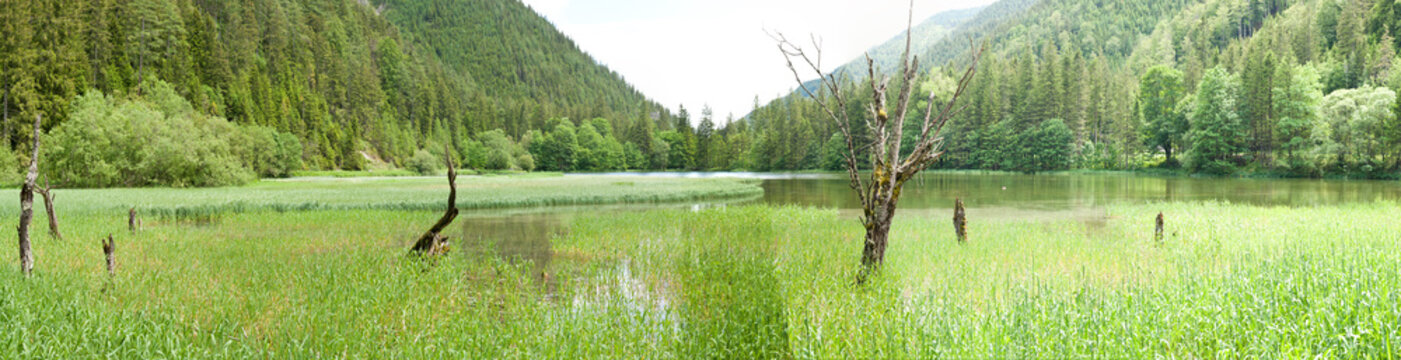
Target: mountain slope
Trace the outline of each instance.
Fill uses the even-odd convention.
[[[1234,169],[1297,176],[1397,177],[1401,168],[1401,137],[1395,129],[1401,115],[1394,89],[1401,88],[1401,63],[1395,33],[1401,8],[1395,0],[1167,0],[1163,1],[1043,0],[1002,0],[986,8],[933,45],[921,57],[925,70],[942,66],[942,73],[921,79],[921,92],[949,85],[968,61],[968,37],[988,47],[962,103],[969,106],[946,128],[947,150],[935,167],[1025,171],[1029,172],[1070,168],[1125,169],[1184,166],[1192,171],[1230,172]],[[790,96],[760,107],[743,124],[755,143],[751,163],[772,169],[838,168],[842,143],[833,133],[834,125],[810,99]],[[1152,79],[1151,84],[1177,84],[1173,91],[1141,93],[1140,84],[1152,69],[1168,80]],[[1187,94],[1152,102],[1171,105],[1151,118],[1140,111],[1143,98]],[[855,104],[870,93],[858,82],[845,89]],[[766,162],[770,154],[798,154],[783,162]],[[1199,85],[1208,81],[1217,92],[1199,93]],[[849,107],[857,119],[866,116],[862,107]],[[1216,146],[1209,151],[1197,151],[1197,146]],[[919,107],[910,115],[923,116]]]
[[[936,14],[912,27],[909,32],[913,35],[911,43],[911,53],[917,55],[927,52],[961,25],[982,11],[983,7],[947,11]],[[900,63],[900,57],[905,49],[906,32],[902,31],[900,33],[883,43],[868,49],[866,53],[870,55],[878,70],[884,72],[896,71]],[[866,56],[862,54],[831,72],[852,79],[864,78],[868,72]],[[804,83],[803,87],[816,91],[820,80],[814,79]]]
[[[169,83],[200,112],[245,124],[256,124],[295,134],[304,144],[304,157],[311,168],[360,168],[367,155],[399,163],[421,148],[441,149],[443,144],[459,145],[471,135],[499,128],[515,138],[543,126],[550,117],[588,118],[608,117],[621,127],[661,109],[616,74],[595,62],[545,20],[517,0],[432,0],[428,1],[328,0],[99,0],[76,2],[16,0],[0,3],[0,111],[4,116],[3,136],[12,151],[29,147],[26,120],[43,113],[47,129],[66,121],[69,101],[89,89],[120,96],[139,96],[144,82],[159,80]]]

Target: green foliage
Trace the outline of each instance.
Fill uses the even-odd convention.
[[[1397,147],[1386,143],[1388,131],[1382,127],[1392,122],[1394,117],[1393,109],[1397,97],[1395,92],[1386,88],[1363,87],[1358,89],[1347,89],[1334,92],[1323,98],[1320,108],[1320,120],[1315,126],[1313,137],[1316,147],[1312,153],[1319,167],[1349,174],[1369,176],[1389,165],[1382,162],[1384,158],[1391,158]]]
[[[1182,146],[1188,127],[1185,114],[1177,107],[1184,96],[1185,91],[1181,72],[1166,66],[1159,65],[1149,69],[1142,77],[1138,99],[1138,107],[1144,126],[1145,143],[1156,148],[1161,148],[1167,156],[1169,167],[1174,162],[1173,157],[1174,149]]]
[[[1034,173],[1044,171],[1066,170],[1070,164],[1072,134],[1068,126],[1060,119],[1051,119],[1043,122],[1031,131],[1021,133],[1016,136],[1016,148],[1015,155],[1001,159],[1004,163],[1012,165],[1009,169],[1027,173]]]
[[[539,166],[543,169],[554,171],[568,171],[574,169],[577,160],[576,156],[579,151],[579,147],[577,142],[575,126],[567,119],[556,119],[551,121],[555,124],[549,132],[531,139],[529,151],[540,162]]]
[[[421,149],[415,152],[414,156],[410,158],[405,166],[408,169],[422,175],[432,175],[436,173],[444,167],[441,157],[435,155],[425,150]]]
[[[649,163],[646,156],[636,144],[630,142],[625,144],[624,145],[624,154],[626,161],[627,169],[647,169]]]
[[[687,132],[669,131],[664,131],[658,135],[658,138],[666,144],[667,164],[666,169],[692,169],[694,166],[694,160],[695,146],[694,137]]]
[[[15,0],[0,5],[0,113],[4,114],[3,136],[10,151],[22,153],[30,133],[25,130],[35,115],[44,115],[46,130],[66,123],[70,101],[91,88],[116,96],[147,94],[149,79],[165,79],[200,115],[225,118],[242,125],[257,125],[296,135],[303,147],[304,167],[315,169],[357,169],[367,166],[362,152],[391,163],[402,163],[430,143],[452,143],[492,129],[502,129],[514,138],[545,126],[538,119],[559,117],[620,119],[620,127],[653,112],[666,119],[671,115],[624,82],[620,76],[595,62],[545,20],[520,1],[454,0],[439,4],[407,1],[372,2],[347,0],[245,1],[149,0],[44,3],[32,0]],[[263,175],[284,173],[281,169],[259,168]]]
[[[253,125],[240,127],[240,132],[232,144],[235,152],[244,162],[244,166],[252,170],[261,177],[285,178],[291,176],[293,171],[302,170],[302,160],[303,148],[296,136],[292,134],[280,132],[268,127]]]
[[[477,139],[467,139],[460,148],[462,149],[462,163],[464,168],[475,169],[485,169],[490,150],[483,142]],[[483,137],[479,133],[478,138]]]
[[[836,171],[846,169],[846,163],[844,155],[848,150],[844,137],[839,133],[834,133],[824,144],[822,149],[823,157],[823,170]]]
[[[285,176],[300,168],[301,145],[293,136],[260,127],[239,127],[222,119],[198,113],[166,83],[155,80],[146,86],[147,94],[144,98],[118,99],[94,90],[75,100],[69,120],[51,131],[43,147],[45,164],[42,168],[56,183],[67,187],[151,186],[222,186],[246,183],[258,175]]]
[[[534,160],[521,145],[513,141],[502,130],[498,129],[477,134],[476,139],[469,141],[470,153],[474,162],[478,162],[477,168],[491,170],[524,170],[528,171],[534,169]]]
[[[21,164],[17,154],[5,152],[0,152],[0,186],[8,186],[20,184],[24,181],[24,177],[23,173],[28,170],[20,170],[23,168],[27,168],[27,164]]]
[[[1312,128],[1318,116],[1318,107],[1322,96],[1318,73],[1310,66],[1294,67],[1280,67],[1273,90],[1274,114],[1278,118],[1275,133],[1276,140],[1291,163],[1297,163],[1297,156],[1310,147]]]
[[[1189,165],[1193,171],[1211,174],[1231,174],[1235,168],[1234,159],[1242,149],[1242,143],[1244,132],[1239,116],[1239,87],[1237,77],[1228,73],[1223,69],[1218,67],[1207,71],[1195,94],[1195,105],[1191,114],[1191,161]]]

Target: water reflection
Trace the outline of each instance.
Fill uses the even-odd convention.
[[[1116,203],[1136,203],[1166,201],[1217,201],[1269,206],[1316,206],[1401,199],[1401,186],[1388,181],[1360,181],[1172,178],[1123,175],[1038,175],[945,173],[927,173],[907,184],[901,197],[899,218],[948,218],[955,197],[961,197],[966,204],[969,217],[981,221],[1081,221],[1092,231],[1107,222],[1107,206]],[[844,217],[856,218],[860,203],[843,176],[827,174],[685,173],[642,174],[632,173],[626,176],[712,177],[743,177],[763,179],[764,196],[748,199],[668,204],[639,204],[466,211],[461,219],[466,249],[479,249],[473,255],[489,252],[515,263],[529,262],[530,275],[539,277],[546,293],[553,296],[559,275],[567,270],[552,257],[550,243],[554,237],[566,234],[574,218],[580,214],[619,213],[668,208],[694,211],[733,204],[795,205],[838,209]]]
[[[1039,175],[944,173],[927,173],[908,183],[903,190],[900,206],[902,214],[919,213],[921,209],[951,209],[955,197],[961,197],[969,208],[969,215],[987,219],[1057,220],[1062,219],[1085,220],[1112,203],[1137,203],[1159,201],[1217,201],[1269,206],[1316,206],[1398,199],[1401,189],[1395,182],[1274,179],[1212,179],[1181,177],[1153,177],[1122,175]],[[860,208],[859,201],[844,179],[774,179],[763,181],[764,203],[821,207],[855,210]]]

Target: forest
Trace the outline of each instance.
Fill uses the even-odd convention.
[[[1401,138],[1395,89],[1401,88],[1395,36],[1401,4],[1387,0],[1126,1],[1050,0],[1038,2],[999,2],[966,23],[924,54],[921,61],[933,69],[923,80],[921,91],[948,91],[970,37],[988,45],[992,56],[984,56],[966,99],[968,109],[950,123],[945,156],[935,168],[1001,170],[1031,172],[1073,169],[1110,170],[1179,169],[1195,173],[1226,174],[1243,173],[1298,177],[1338,176],[1393,179],[1401,168]],[[762,170],[837,169],[833,152],[841,149],[832,126],[811,100],[795,95],[759,106],[736,129],[722,129],[732,144],[750,144],[751,157],[732,159],[743,167]]]
[[[97,103],[78,100],[97,96],[140,105],[160,102],[151,88],[169,87],[192,110],[183,116],[162,116],[160,110],[130,113],[138,123],[189,117],[217,119],[265,133],[301,156],[285,156],[274,172],[229,148],[209,156],[232,159],[223,181],[144,173],[135,165],[110,165],[130,175],[101,181],[66,179],[68,186],[235,184],[254,178],[246,174],[285,175],[296,170],[351,170],[396,167],[432,173],[446,148],[466,167],[487,170],[607,171],[626,170],[837,170],[843,145],[835,128],[811,99],[796,93],[764,104],[756,97],[753,112],[738,117],[657,105],[586,54],[532,10],[516,1],[438,0],[428,2],[323,0],[274,1],[103,0],[77,3],[13,1],[0,5],[0,83],[4,137],[12,156],[0,156],[7,180],[15,178],[29,143],[26,125],[39,114],[49,135],[129,130],[70,121]],[[1397,29],[1401,6],[1393,0],[1201,0],[1147,1],[1049,0],[999,2],[978,11],[956,11],[937,15],[918,27],[916,54],[927,71],[917,90],[947,95],[966,58],[968,39],[990,46],[964,102],[969,108],[951,122],[938,168],[1036,172],[1074,169],[1156,171],[1279,176],[1393,178],[1401,171],[1401,127],[1397,127]],[[60,148],[44,151],[74,169],[102,168],[116,159],[100,162]],[[872,50],[882,72],[888,70],[901,36]],[[858,90],[861,60],[840,69],[847,89]],[[871,116],[854,106],[855,118]]]
[[[6,178],[16,177],[30,147],[30,123],[40,115],[46,134],[60,134],[65,127],[91,126],[67,131],[103,134],[123,129],[70,121],[96,104],[79,99],[105,96],[118,103],[148,104],[162,101],[152,88],[169,87],[193,111],[185,117],[216,118],[238,126],[272,130],[281,140],[295,139],[301,152],[290,168],[359,170],[378,166],[407,167],[415,154],[425,149],[440,155],[446,145],[462,157],[478,144],[501,145],[502,134],[516,143],[531,130],[543,129],[550,118],[611,119],[608,126],[629,131],[648,118],[669,128],[671,112],[645,98],[615,73],[598,64],[539,15],[518,1],[472,0],[390,1],[379,3],[345,0],[108,0],[73,2],[21,0],[0,2],[0,133],[10,153],[0,155]],[[153,180],[128,179],[105,181],[55,178],[67,186],[188,185],[197,180],[191,174],[175,180],[155,174],[141,174]],[[128,112],[134,122],[180,122],[158,111]],[[147,134],[155,139],[195,149],[197,143]],[[209,184],[238,183],[250,177],[240,175]],[[529,170],[529,162],[513,160],[507,165]],[[229,151],[214,149],[218,157],[238,157]],[[235,173],[261,172],[241,164]],[[82,158],[61,158],[56,161],[89,161]]]

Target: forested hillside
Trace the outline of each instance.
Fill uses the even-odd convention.
[[[933,166],[945,168],[1010,170],[1029,172],[1069,169],[1112,169],[1183,168],[1191,172],[1226,174],[1242,172],[1297,176],[1396,177],[1401,168],[1401,134],[1395,90],[1401,86],[1395,32],[1401,24],[1401,5],[1392,0],[1197,0],[1147,1],[1052,0],[1035,2],[1007,0],[990,6],[923,54],[928,75],[922,78],[921,91],[948,91],[956,71],[965,67],[969,36],[989,47],[968,94],[959,100],[971,106],[950,124],[946,156]],[[759,107],[735,129],[753,145],[741,163],[756,169],[797,169],[836,168],[834,152],[840,148],[829,120],[811,100],[791,96]],[[868,96],[858,82],[847,85],[854,94]]]
[[[480,135],[500,128],[516,148],[527,131],[544,127],[550,118],[605,119],[620,129],[669,127],[670,113],[629,86],[621,77],[595,62],[536,13],[518,1],[480,0],[390,1],[350,0],[101,0],[70,2],[16,0],[0,2],[0,106],[4,121],[0,133],[12,154],[28,153],[33,117],[41,114],[47,133],[65,126],[73,114],[87,110],[74,105],[79,95],[94,93],[141,107],[167,99],[150,99],[150,89],[169,85],[199,115],[225,119],[240,126],[259,126],[295,136],[302,150],[297,169],[361,169],[370,160],[404,165],[418,151],[441,153],[445,143],[461,155],[497,137]],[[0,164],[15,164],[18,156],[0,156]],[[145,183],[140,181],[93,184],[97,186]],[[157,119],[136,118],[136,122],[167,121],[167,115]],[[131,113],[160,116],[160,110]],[[95,164],[133,168],[137,165]],[[506,166],[521,168],[516,160]]]
[[[983,7],[942,12],[914,25],[911,29],[911,53],[921,54],[931,50],[935,46],[943,43],[947,36],[965,22],[982,11]],[[868,68],[866,55],[869,55],[876,68],[885,71],[893,71],[900,66],[900,58],[905,50],[907,34],[902,32],[885,42],[869,49],[862,55],[852,59],[836,69],[832,73],[853,78],[865,77],[868,72]],[[819,88],[818,79],[805,82],[804,87],[814,90]]]

